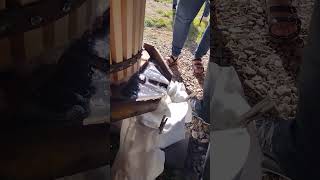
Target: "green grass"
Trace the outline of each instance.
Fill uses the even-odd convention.
[[[172,20],[167,18],[161,18],[163,17],[157,18],[150,18],[146,17],[145,22],[145,26],[149,27],[164,28],[168,28],[168,29],[172,28]]]
[[[145,26],[150,27],[163,28],[167,28],[168,30],[172,30],[172,22],[173,12],[170,10],[166,11],[159,9],[155,11],[160,15],[156,17],[146,17],[145,22]]]
[[[164,11],[160,9],[159,9],[155,11],[163,17],[169,18],[172,19],[173,13],[174,12],[170,10],[168,11]]]
[[[172,29],[173,17],[174,15],[172,10],[171,9],[167,10],[160,9],[156,9],[155,12],[160,15],[156,17],[150,17],[146,16],[145,22],[145,26],[148,27],[165,28],[171,31]],[[201,39],[202,35],[206,29],[207,23],[207,22],[202,21],[200,24],[200,19],[203,13],[205,5],[200,10],[197,16],[194,20],[190,28],[188,41],[199,43]],[[172,3],[172,0],[154,0],[155,2],[164,3]]]
[[[172,3],[172,0],[154,0],[155,2],[166,3]]]

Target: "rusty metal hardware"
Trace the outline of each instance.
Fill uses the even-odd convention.
[[[123,61],[119,63],[112,64],[110,67],[110,71],[108,72],[112,73],[121,71],[128,68],[128,67],[132,66],[141,58],[142,54],[142,50],[141,49],[138,53],[131,58]]]
[[[162,134],[162,132],[166,123],[168,119],[169,118],[165,116],[167,115],[164,115],[161,121],[159,128],[159,134]]]

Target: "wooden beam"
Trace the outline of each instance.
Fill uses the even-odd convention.
[[[113,122],[125,119],[131,117],[139,115],[156,110],[159,104],[160,100],[161,99],[155,99],[157,100],[139,101],[125,101],[121,102],[117,101],[112,101],[111,99],[111,122]]]
[[[173,73],[169,67],[160,53],[155,47],[149,44],[145,43],[144,42],[144,46],[145,50],[149,53],[151,59],[158,65],[159,65],[161,70],[159,71],[170,81],[172,79],[173,75]]]

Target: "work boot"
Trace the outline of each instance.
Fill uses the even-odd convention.
[[[273,119],[260,119],[255,121],[259,142],[263,155],[262,163],[262,167],[263,173],[267,173],[277,175],[287,180],[291,180],[288,175],[285,171],[284,167],[287,166],[288,162],[284,162],[290,155],[291,150],[293,149],[290,144],[293,144],[289,142],[291,142],[290,131],[292,123],[290,120],[285,120],[278,118]]]

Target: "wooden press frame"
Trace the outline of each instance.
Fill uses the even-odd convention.
[[[145,15],[146,0],[111,0],[110,5],[111,11],[110,20],[111,24],[110,29],[110,36],[111,34],[110,43],[111,50],[110,57],[110,65],[121,63],[131,58],[141,52],[143,44],[144,19]],[[119,84],[129,79],[133,74],[139,70],[140,66],[140,59],[133,65],[127,68],[111,74],[111,82],[115,84]]]

